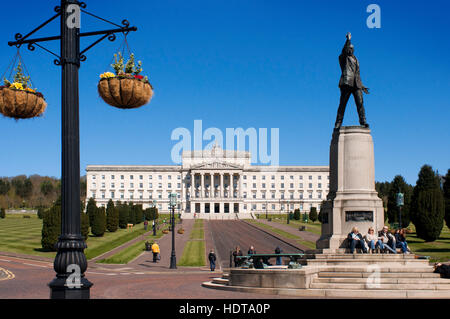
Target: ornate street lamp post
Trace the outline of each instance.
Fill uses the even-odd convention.
[[[402,228],[401,213],[402,206],[404,206],[404,194],[399,192],[399,193],[396,194],[396,201],[397,205],[399,208],[399,229],[401,229]]]
[[[287,224],[290,224],[290,216],[289,205],[289,201],[286,202],[287,212]]]
[[[175,207],[177,203],[177,193],[172,192],[171,194],[170,192],[170,199],[171,215],[171,219],[172,239],[172,247],[170,263],[170,269],[176,269],[176,263],[175,242]]]
[[[157,224],[156,219],[157,218],[153,219],[152,228],[153,226],[153,236],[156,236],[156,232]],[[155,200],[154,201],[153,199],[152,206],[156,211],[156,205],[157,201]],[[155,216],[153,217],[156,217],[156,213]]]
[[[266,220],[268,220],[268,209],[267,204],[268,206],[268,201],[266,201],[266,207],[265,205],[266,211]]]
[[[86,60],[84,53],[107,37],[109,41],[114,41],[118,32],[126,34],[130,31],[136,31],[137,27],[129,27],[129,23],[125,20],[122,21],[123,26],[117,25],[102,18],[102,20],[120,27],[116,29],[80,33],[80,13],[83,12],[99,18],[85,11],[86,3],[75,0],[61,0],[61,5],[56,7],[54,16],[23,37],[19,32],[15,36],[15,41],[7,43],[18,48],[24,44],[28,44],[28,50],[35,51],[35,45],[56,56],[54,64],[62,67],[62,90],[61,94],[62,122],[62,146],[61,201],[62,206],[61,215],[61,234],[56,245],[57,253],[54,262],[54,269],[56,273],[56,277],[49,285],[51,292],[49,296],[53,299],[90,299],[90,289],[93,284],[86,279],[84,274],[87,268],[87,261],[83,250],[87,247],[80,232],[80,167],[79,134],[79,85],[78,72],[81,62]],[[60,36],[30,39],[27,38],[58,17],[60,17]],[[60,40],[60,57],[37,43]],[[103,35],[84,50],[80,50],[80,37]]]

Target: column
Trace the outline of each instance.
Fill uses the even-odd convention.
[[[200,174],[200,198],[203,198],[204,196],[204,174],[202,171]]]
[[[222,172],[220,172],[220,187],[219,198],[223,198],[224,196],[224,173]]]
[[[238,193],[239,199],[242,199],[242,176],[241,174],[237,175],[239,176],[239,195]]]
[[[195,177],[195,173],[191,171],[190,178],[190,188],[189,190],[190,194],[190,198],[191,202],[191,204],[194,197],[194,189]],[[191,206],[191,210],[192,212],[192,208]]]

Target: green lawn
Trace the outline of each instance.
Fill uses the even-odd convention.
[[[419,255],[430,256],[430,261],[434,262],[439,261],[443,261],[445,262],[450,261],[450,229],[444,225],[444,227],[442,231],[439,239],[433,242],[427,242],[417,237],[415,232],[411,234],[407,234],[407,242],[411,250],[415,253]],[[412,223],[409,228],[415,231],[414,225]]]
[[[7,215],[5,219],[0,219],[0,251],[17,253],[54,258],[57,252],[48,252],[42,251],[41,240],[42,220],[38,219],[36,215],[31,215],[31,218],[25,218],[21,215]],[[139,236],[145,233],[142,223],[134,227],[133,230],[119,229],[113,233],[106,232],[103,237],[96,237],[90,236],[87,241],[88,248],[85,251],[87,258],[91,259]]]
[[[178,265],[179,266],[201,267],[206,265],[204,231],[203,220],[198,219],[195,220],[193,228],[190,235],[190,240],[186,244],[184,248],[182,256]]]
[[[151,243],[155,240],[160,238],[163,234],[162,235],[162,230],[167,229],[168,225],[157,230],[156,236],[151,235],[147,236],[144,240],[140,240],[133,244],[121,250],[115,254],[107,258],[97,261],[98,263],[113,264],[126,264],[128,263],[137,257],[143,252],[145,251],[145,242],[148,241]]]
[[[190,235],[190,239],[192,240],[193,239],[202,240],[204,239],[204,235],[203,220],[196,220],[194,223],[194,225]]]

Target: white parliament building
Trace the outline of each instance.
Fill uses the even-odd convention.
[[[298,208],[302,212],[308,212],[315,206],[319,212],[321,202],[325,199],[329,188],[329,166],[283,166],[251,165],[251,156],[250,152],[222,150],[218,145],[209,150],[182,152],[182,165],[147,165],[143,166],[115,165],[88,165],[86,169],[87,185],[87,198],[94,197],[99,206],[106,206],[109,200],[142,204],[144,209],[156,204],[160,213],[169,213],[169,193],[178,192],[178,204],[175,211],[185,218],[224,219],[239,219],[253,218],[258,214],[285,214]]]

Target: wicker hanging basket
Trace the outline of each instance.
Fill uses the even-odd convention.
[[[5,116],[10,117],[16,119],[24,119],[36,117],[42,115],[46,108],[47,104],[43,98],[42,94],[26,90],[7,88],[9,87],[0,87],[0,112]]]
[[[147,82],[141,79],[130,76],[118,76],[114,77],[102,78],[98,84],[98,92],[102,99],[108,104],[117,108],[126,109],[138,108],[150,102],[153,92],[152,86]]]

